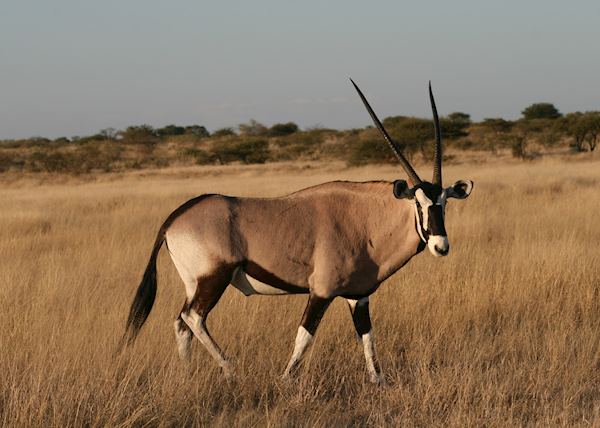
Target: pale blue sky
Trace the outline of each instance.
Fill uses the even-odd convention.
[[[50,1],[2,0],[0,18],[0,138],[88,135],[106,127],[122,128],[131,124],[202,124],[212,130],[245,122],[252,118],[269,125],[281,121],[294,121],[303,127],[320,124],[331,128],[363,127],[371,122],[347,78],[353,76],[381,117],[395,114],[429,116],[427,81],[432,80],[440,114],[464,110],[477,120],[487,117],[517,118],[524,106],[537,101],[553,101],[561,111],[600,109],[600,2],[596,1],[414,1],[212,1],[113,1],[54,0]]]

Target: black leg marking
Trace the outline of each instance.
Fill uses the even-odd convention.
[[[372,328],[369,311],[369,303],[368,298],[364,298],[357,301],[355,300],[348,300],[348,301],[356,331],[363,345],[365,358],[371,382],[380,384],[382,381],[380,367],[376,357],[372,331],[371,333]]]
[[[367,300],[365,301],[359,300],[356,305],[352,313],[353,322],[357,333],[361,338],[363,334],[368,333],[372,328],[369,311],[369,301]]]
[[[292,355],[286,368],[283,377],[288,378],[292,372],[294,372],[300,363],[308,346],[312,343],[314,335],[323,316],[329,305],[333,299],[324,299],[310,294],[309,299],[302,318],[301,324],[298,330]]]
[[[308,302],[302,317],[301,326],[305,328],[313,337],[323,316],[333,299],[326,299],[310,294]]]
[[[199,316],[204,320],[205,320],[210,312],[219,301],[230,282],[233,272],[233,268],[227,268],[215,273],[210,276],[201,278],[199,279],[195,294],[191,301],[184,310],[183,312],[189,312],[190,309],[194,309]]]

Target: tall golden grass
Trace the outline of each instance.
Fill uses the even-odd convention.
[[[363,168],[264,166],[174,170],[107,177],[95,182],[70,182],[36,185],[20,182],[0,186],[0,420],[4,426],[168,426],[172,425],[273,426],[387,425],[420,426],[595,425],[600,424],[600,269],[599,262],[600,162],[539,161],[534,163],[450,166],[444,169],[445,183],[468,177],[476,182],[470,199],[450,203],[447,210],[447,224],[451,245],[450,256],[437,260],[424,251],[382,286],[372,298],[371,306],[377,349],[389,385],[379,388],[368,383],[363,357],[344,301],[335,301],[322,322],[314,344],[295,382],[285,383],[278,379],[290,354],[306,296],[246,297],[229,288],[209,318],[209,329],[236,365],[237,377],[228,383],[202,346],[195,342],[191,369],[178,361],[171,324],[184,300],[183,286],[165,251],[159,257],[159,288],[155,307],[134,346],[116,358],[113,354],[157,230],[164,217],[187,198],[206,192],[265,196],[278,195],[332,179],[401,179],[400,169],[389,166]]]

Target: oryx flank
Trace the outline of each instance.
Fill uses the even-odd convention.
[[[376,359],[369,313],[369,297],[382,283],[426,247],[435,257],[448,255],[449,245],[444,223],[445,204],[448,198],[467,198],[474,184],[470,181],[459,181],[447,188],[442,187],[442,153],[440,127],[433,96],[429,87],[435,130],[435,156],[432,183],[421,180],[382,125],[357,86],[353,83],[375,124],[397,157],[409,178],[410,187],[405,180],[364,182],[329,182],[276,198],[247,198],[210,194],[202,195],[188,201],[171,213],[160,228],[145,272],[129,313],[124,340],[130,342],[135,338],[151,310],[156,294],[156,258],[164,241],[174,264],[185,285],[186,299],[174,326],[178,350],[183,359],[189,358],[192,335],[196,336],[228,376],[231,372],[230,364],[206,328],[206,318],[230,283],[246,295],[308,294],[308,301],[297,334],[293,351],[283,375],[289,378],[312,341],[322,316],[334,298],[341,297],[347,301],[357,334],[362,343],[370,380],[377,383],[382,380]]]

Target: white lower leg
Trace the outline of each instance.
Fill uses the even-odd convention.
[[[381,378],[377,368],[375,349],[374,344],[373,337],[371,331],[370,331],[362,335],[362,339],[364,350],[365,359],[371,382],[376,383],[381,383]]]
[[[297,335],[295,340],[295,344],[293,352],[289,362],[284,372],[283,377],[285,378],[289,377],[290,373],[301,360],[305,352],[308,347],[313,341],[313,337],[302,325],[298,329]]]
[[[189,361],[190,357],[190,348],[192,336],[192,333],[185,323],[181,319],[177,319],[174,323],[174,327],[177,346],[180,357],[185,362]]]
[[[224,371],[226,375],[231,375],[231,366],[218,346],[210,336],[207,331],[204,325],[204,322],[198,314],[192,309],[186,314],[182,313],[181,316],[184,321],[190,328],[195,335],[205,347],[218,364]]]

